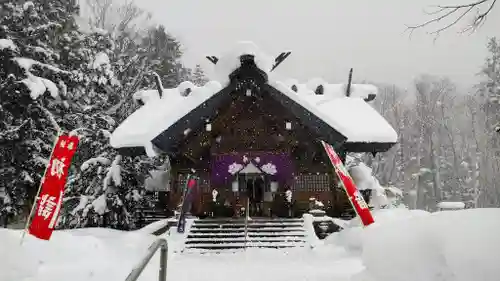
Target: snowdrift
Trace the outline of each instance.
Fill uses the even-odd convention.
[[[129,272],[145,254],[148,247],[157,237],[144,234],[139,231],[125,232],[94,228],[68,231],[56,231],[50,241],[43,241],[27,236],[24,245],[19,246],[20,231],[0,229],[0,281],[53,281],[57,280],[96,281],[124,280]],[[240,276],[242,272],[246,272],[245,280],[270,280],[274,281],[309,280],[312,276],[314,280],[348,280],[354,274],[360,272],[363,268],[359,258],[347,255],[346,251],[339,247],[314,250],[304,248],[284,250],[266,249],[250,249],[244,252],[217,254],[175,253],[169,250],[168,271],[168,280],[187,281],[233,281],[235,276]],[[159,257],[158,253],[146,268],[139,280],[157,280]],[[172,235],[168,237],[169,245],[174,248],[183,242],[182,237],[186,234],[177,234],[172,230]]]
[[[329,237],[326,243],[333,245],[344,245],[352,251],[360,254],[366,269],[355,277],[355,281],[456,281],[490,281],[499,280],[498,267],[500,260],[500,209],[477,209],[431,213],[420,211],[410,211],[402,209],[389,209],[375,212],[375,224],[363,230],[356,221],[351,222],[353,227],[342,233]]]
[[[432,213],[402,209],[388,209],[374,212],[376,223],[363,229],[357,220],[349,221],[345,230],[317,243],[316,247],[284,250],[249,250],[245,252],[221,254],[176,253],[170,249],[168,280],[205,281],[216,280],[220,281],[233,280],[234,276],[246,272],[245,280],[286,280],[386,281],[497,281],[500,258],[500,209],[477,209]],[[0,229],[0,281],[51,281],[56,280],[93,281],[124,280],[129,272],[145,253],[148,247],[157,237],[145,233],[149,228],[140,231],[124,232],[105,229],[93,228],[64,231],[56,231],[49,243],[27,236],[24,245],[19,245],[21,231]],[[139,280],[156,280],[159,260],[157,254]],[[172,248],[181,248],[184,234],[176,234],[174,230],[169,238]]]
[[[21,231],[0,229],[0,281],[37,281],[60,280],[87,281],[101,281],[105,276],[109,280],[124,280],[130,271],[145,253],[148,247],[157,237],[131,232],[130,233],[107,229],[90,228],[65,231],[56,231],[49,242],[40,240],[28,235],[25,238],[24,245],[20,245]],[[157,280],[156,272],[144,272],[146,280]],[[158,254],[151,263],[155,266],[159,266]]]

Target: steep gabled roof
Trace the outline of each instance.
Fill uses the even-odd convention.
[[[113,133],[110,140],[111,145],[125,154],[135,154],[141,151],[145,151],[152,156],[157,149],[167,153],[184,138],[189,131],[203,129],[208,120],[213,120],[220,110],[226,107],[231,101],[234,95],[241,95],[246,88],[274,99],[290,110],[301,122],[327,142],[333,144],[344,144],[344,149],[355,152],[379,152],[388,150],[397,140],[397,134],[384,118],[364,100],[367,95],[373,94],[374,86],[353,85],[353,96],[347,97],[338,96],[342,87],[330,84],[321,85],[324,93],[317,95],[306,85],[277,82],[269,73],[268,64],[262,62],[262,58],[256,57],[258,52],[245,49],[245,52],[238,57],[239,65],[235,67],[236,63],[228,59],[218,61],[232,72],[227,76],[230,80],[222,90],[219,83],[213,81],[202,87],[180,85],[178,88],[167,90],[161,98],[149,92],[146,103],[122,123]],[[186,97],[181,94],[186,92],[190,92]]]

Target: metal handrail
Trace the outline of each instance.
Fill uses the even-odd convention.
[[[127,277],[125,281],[136,281],[154,255],[159,248],[160,250],[160,258],[159,281],[166,281],[167,273],[168,246],[167,240],[163,238],[157,240],[152,244],[151,244],[145,257],[141,261],[130,273]]]

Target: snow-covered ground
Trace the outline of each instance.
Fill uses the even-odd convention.
[[[378,210],[375,214],[376,223],[365,229],[361,228],[356,220],[349,223],[347,229],[328,238],[314,247],[289,250],[248,250],[244,252],[220,254],[177,253],[182,244],[179,234],[170,236],[171,248],[168,266],[168,279],[178,281],[215,280],[220,281],[237,279],[250,280],[331,280],[376,281],[498,281],[498,264],[500,260],[500,209],[481,209],[441,212],[432,214],[421,211],[409,211],[405,209]],[[157,238],[142,231],[124,232],[102,229],[86,229],[55,232],[50,242],[40,241],[28,236],[23,245],[19,245],[20,231],[0,229],[0,280],[11,281],[81,280],[94,281],[124,280],[130,270],[141,258],[150,244]],[[139,280],[157,280],[158,260],[157,255]]]
[[[354,276],[352,280],[361,281],[463,281],[471,280],[480,281],[490,281],[499,280],[498,267],[500,260],[500,209],[475,209],[429,213],[422,211],[409,211],[405,209],[378,210],[375,214],[375,224],[365,229],[357,227],[350,228],[343,232],[329,236],[324,243],[328,245],[344,246],[352,253],[358,253],[363,262],[365,268],[361,273]],[[360,224],[355,219],[351,225]]]

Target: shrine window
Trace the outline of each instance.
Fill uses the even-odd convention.
[[[292,186],[292,190],[295,191],[318,192],[329,191],[329,186],[330,182],[328,174],[302,174],[295,177]]]

